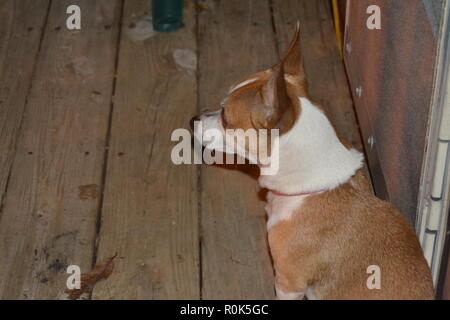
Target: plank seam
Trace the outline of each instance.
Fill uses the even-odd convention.
[[[203,239],[202,230],[202,190],[202,171],[201,166],[197,166],[197,202],[198,212],[197,216],[198,240],[198,255],[199,263],[198,261],[199,283],[199,299],[202,300],[203,298],[203,279],[202,256]],[[195,0],[196,8],[195,22],[196,34],[196,49],[197,61],[200,61],[199,36],[200,29],[199,26],[199,6],[198,0]],[[197,66],[196,73],[196,85],[197,113],[200,114],[200,94],[199,90],[200,76],[200,68],[201,67]]]
[[[273,0],[268,0],[269,4],[270,15],[273,38],[274,42],[278,57],[280,57],[280,50],[278,41],[277,30],[275,21],[274,12]]]
[[[112,88],[107,128],[105,136],[105,143],[101,181],[101,189],[96,220],[96,228],[95,239],[93,245],[92,268],[94,267],[97,261],[97,258],[101,225],[101,220],[104,202],[104,197],[107,174],[109,151],[113,115],[114,109],[114,102],[117,80],[117,74],[119,62],[122,34],[124,10],[124,0],[120,1],[118,31],[116,45],[116,54],[115,58]],[[92,299],[92,291],[89,297],[89,299]]]

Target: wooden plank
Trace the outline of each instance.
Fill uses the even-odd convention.
[[[273,272],[266,240],[266,219],[262,201],[258,197],[259,187],[255,179],[254,167],[245,167],[240,171],[234,169],[203,166],[201,173],[201,216],[202,238],[202,298],[207,299],[270,299],[274,297],[274,285]],[[235,0],[215,1],[204,1],[206,8],[199,15],[199,96],[201,108],[214,108],[226,94],[230,85],[243,77],[270,67],[277,62],[277,56],[268,1]]]
[[[12,0],[0,1],[0,128],[0,217],[1,215],[1,205],[15,152],[15,148],[24,108],[29,89],[42,34],[48,11],[48,0],[37,1],[33,0],[16,1]]]
[[[280,54],[287,48],[291,40],[295,23],[300,20],[301,36],[301,47],[308,84],[311,98],[324,106],[338,132],[356,149],[363,151],[363,146],[359,130],[352,99],[347,80],[343,62],[340,57],[334,30],[332,14],[329,1],[325,0],[310,1],[306,0],[274,1],[273,13]],[[370,175],[366,169],[367,184],[366,188],[371,189],[369,179]]]
[[[110,256],[118,251],[117,266],[107,282],[102,283],[94,290],[93,299],[199,299],[197,167],[192,165],[174,165],[171,160],[171,150],[175,143],[170,143],[171,132],[178,128],[189,128],[189,120],[195,112],[197,101],[196,75],[194,70],[177,65],[173,56],[175,50],[189,50],[183,52],[196,56],[195,9],[192,5],[184,11],[184,28],[172,33],[157,33],[148,40],[133,42],[128,37],[129,30],[141,17],[149,12],[150,0],[131,1],[126,0],[124,10],[124,16],[110,145],[98,257]]]
[[[105,142],[113,80],[117,33],[117,24],[120,8],[120,1],[102,0],[98,1],[82,0],[76,1],[82,11],[82,31],[70,31],[65,28],[66,8],[73,2],[69,0],[52,1],[47,25],[25,114],[0,222],[0,297],[16,299],[53,299],[65,290],[66,268],[69,264],[79,265],[83,271],[90,269],[92,262]]]
[[[338,0],[338,4],[339,10],[341,31],[344,36],[345,33],[345,25],[347,10],[347,0]]]

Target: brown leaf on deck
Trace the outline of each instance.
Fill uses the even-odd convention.
[[[75,300],[79,298],[82,294],[86,293],[91,292],[96,284],[101,280],[107,279],[113,271],[114,267],[114,260],[118,253],[111,257],[98,262],[92,270],[86,273],[81,274],[81,284],[80,289],[66,289],[65,291],[68,295],[70,300]]]

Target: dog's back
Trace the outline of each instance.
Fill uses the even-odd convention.
[[[415,233],[404,217],[393,206],[356,187],[355,178],[348,183],[326,193],[309,196],[288,221],[280,221],[269,230],[269,240],[277,271],[277,282],[283,292],[298,292],[307,289],[305,294],[311,299],[433,299],[434,295],[430,271],[425,260]],[[371,266],[379,270],[380,288],[372,288],[369,282]]]

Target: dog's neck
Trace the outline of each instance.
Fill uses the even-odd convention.
[[[333,189],[346,182],[363,166],[363,155],[354,149],[347,149],[340,141],[333,127],[324,113],[309,100],[305,98],[300,98],[301,108],[301,113],[291,130],[280,137],[279,144],[279,169],[276,175],[260,176],[259,181],[261,187],[287,194],[307,193]]]

